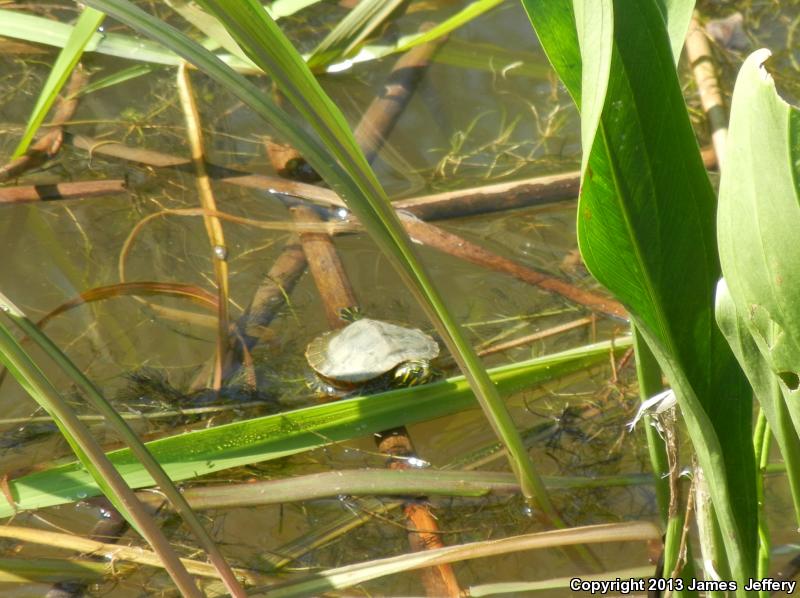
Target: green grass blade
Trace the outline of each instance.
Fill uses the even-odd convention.
[[[217,19],[207,13],[192,2],[181,0],[174,0],[168,3],[171,8],[177,12],[188,22],[198,30],[207,36],[212,43],[212,48],[207,43],[203,46],[211,50],[221,47],[244,62],[250,64],[254,70],[258,69],[247,57]]]
[[[401,425],[424,421],[475,407],[475,399],[463,376],[423,386],[351,399],[191,432],[150,442],[146,446],[173,480],[178,481],[230,468],[283,457]],[[561,376],[603,363],[611,351],[624,351],[631,344],[629,339],[619,339],[613,343],[600,343],[492,370],[492,377],[500,392],[509,393]],[[72,463],[9,480],[8,486],[19,511],[69,503],[99,493],[97,486],[78,463]],[[132,488],[150,486],[154,481],[128,449],[109,453],[109,457]],[[14,515],[15,509],[5,502],[0,502],[0,518]]]
[[[181,58],[161,45],[151,41],[113,32],[104,33],[94,32],[83,52],[94,52],[126,59],[156,64],[177,66],[181,62]],[[74,27],[70,25],[34,15],[0,8],[0,35],[17,39],[64,48],[71,35]],[[253,74],[252,66],[228,54],[220,54],[219,59],[239,72]]]
[[[290,16],[308,7],[320,2],[322,0],[275,0],[275,1],[264,7],[273,19],[278,20],[287,16]]]
[[[414,47],[428,42],[450,33],[500,4],[503,0],[476,0],[454,15],[424,32],[403,36],[394,44],[388,45],[374,44],[364,45],[356,56],[343,62],[332,65],[331,70],[341,71],[353,64],[379,59],[395,53],[404,52]],[[524,68],[537,69],[533,63]],[[461,60],[456,64],[461,66]]]
[[[105,17],[104,13],[88,7],[83,9],[77,22],[55,62],[33,109],[22,137],[15,150],[12,157],[18,157],[25,153],[39,128],[56,99],[59,93],[79,61],[86,46],[94,35]]]
[[[150,64],[140,64],[122,69],[104,77],[93,80],[82,88],[79,95],[82,97],[91,93],[120,84],[150,73],[159,68]]]
[[[581,67],[583,60],[597,68],[599,58],[583,56],[575,27],[571,0],[522,0],[552,62],[574,99],[603,103],[598,131],[584,151],[590,151],[578,208],[579,245],[589,270],[627,306],[675,391],[700,463],[709,481],[714,504],[723,532],[732,570],[742,589],[753,572],[757,531],[754,458],[750,438],[752,402],[745,380],[713,317],[713,297],[719,274],[718,256],[715,250],[714,194],[704,170],[674,67],[674,42],[668,38],[668,24],[685,21],[685,2],[666,3],[678,16],[666,15],[655,1],[613,0],[614,30],[608,90],[604,98],[581,94]],[[597,107],[580,106],[582,110],[595,115]]]
[[[467,24],[479,16],[498,6],[504,0],[477,0],[468,5],[456,14],[423,33],[413,35],[401,39],[395,51],[400,52],[406,51],[417,45],[423,44],[438,38],[451,32]]]
[[[214,509],[297,502],[337,496],[447,496],[480,497],[496,494],[516,494],[520,490],[513,474],[504,472],[473,471],[356,469],[331,471],[259,482],[220,485],[194,486],[185,491],[187,499],[195,509]],[[592,477],[543,477],[548,488],[560,490],[646,485],[654,483],[651,474],[636,474]]]
[[[309,68],[315,70],[325,66],[336,60],[350,56],[362,42],[394,13],[402,8],[409,0],[361,0],[354,9],[349,12],[318,45],[306,61]]]
[[[89,583],[95,582],[100,583],[105,576],[120,574],[114,569],[118,563],[92,561],[87,559],[76,560],[56,559],[44,559],[0,558],[0,583],[13,583],[28,584],[32,582],[43,583],[54,583],[62,581],[83,581]]]

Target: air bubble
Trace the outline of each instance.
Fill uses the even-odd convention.
[[[214,254],[216,258],[223,261],[227,259],[228,255],[228,251],[226,247],[222,245],[215,245],[213,249]]]

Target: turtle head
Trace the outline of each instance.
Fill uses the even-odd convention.
[[[430,381],[437,375],[437,371],[432,367],[429,360],[422,359],[410,360],[399,365],[395,370],[393,375],[394,385],[400,387],[406,387],[424,384]]]

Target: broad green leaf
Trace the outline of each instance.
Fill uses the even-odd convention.
[[[613,9],[613,0],[575,0],[573,4],[575,15],[576,31],[580,48],[582,66],[581,71],[581,96],[580,105],[582,109],[581,119],[582,157],[581,173],[585,172],[594,138],[599,125],[608,86],[612,55],[614,18]]]
[[[752,384],[791,473],[790,479],[797,515],[800,522],[800,483],[797,479],[800,453],[800,381],[800,282],[797,275],[800,249],[796,240],[800,217],[800,190],[797,183],[800,170],[800,112],[778,96],[771,78],[763,66],[770,54],[767,50],[759,50],[746,59],[737,80],[732,103],[726,166],[721,178],[718,217],[718,240],[723,273],[729,294],[720,295],[721,324]]]
[[[738,76],[733,98],[726,160],[731,160],[722,174],[718,220],[720,256],[724,275],[732,298],[753,339],[773,373],[780,378],[782,391],[790,408],[796,429],[800,432],[800,278],[798,274],[800,251],[797,235],[800,215],[800,112],[783,101],[777,94],[772,79],[762,65],[771,53],[761,49],[748,57]]]
[[[714,321],[713,296],[719,273],[714,221],[715,197],[703,167],[685,106],[674,65],[674,44],[668,39],[667,21],[655,1],[614,0],[614,34],[607,94],[602,100],[602,113],[584,175],[578,210],[578,232],[581,251],[589,271],[627,306],[675,390],[694,446],[709,482],[732,569],[740,583],[750,577],[755,559],[756,534],[755,465],[750,437],[752,405],[744,377]],[[571,0],[523,0],[546,51],[573,98],[580,98],[581,60]],[[677,20],[685,18],[685,5],[676,2],[667,7],[678,10]],[[583,113],[596,114],[597,107],[580,106]]]
[[[695,0],[657,0],[658,6],[666,23],[669,38],[674,61],[677,64],[682,50],[695,5]]]
[[[17,157],[25,153],[39,128],[67,80],[77,65],[86,47],[105,17],[103,13],[91,8],[84,8],[75,26],[72,30],[64,46],[55,62],[35,104],[23,135],[12,156]]]
[[[174,481],[189,479],[228,468],[279,458],[394,427],[444,416],[475,406],[475,400],[463,376],[432,384],[336,402],[183,434],[145,444]],[[509,393],[601,363],[607,359],[610,351],[620,351],[630,346],[630,339],[619,339],[612,344],[602,343],[492,370],[492,377],[500,392]],[[99,490],[86,470],[75,462],[10,480],[8,486],[19,511],[66,503],[98,494]],[[150,486],[154,482],[144,468],[127,449],[109,453],[109,457],[132,487]],[[0,517],[12,516],[16,510],[5,501],[0,501]]]

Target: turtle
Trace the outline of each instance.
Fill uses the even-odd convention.
[[[315,379],[309,382],[309,386],[320,394],[331,396],[346,396],[360,390],[373,391],[385,388],[411,386],[426,383],[437,375],[429,362],[439,354],[439,346],[435,340],[420,330],[364,317],[359,317],[343,328],[325,333],[310,342],[305,353],[307,361],[316,374]]]

